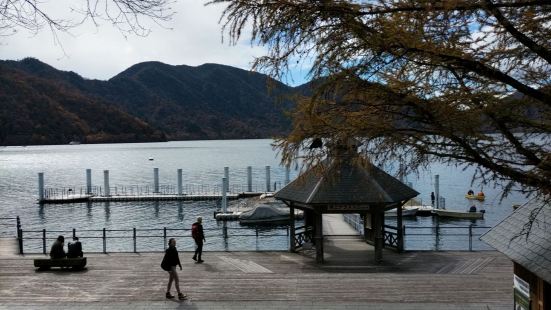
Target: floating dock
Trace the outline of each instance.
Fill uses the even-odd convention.
[[[256,197],[266,193],[262,192],[245,192],[241,193],[229,193],[225,195],[217,194],[193,194],[171,195],[164,194],[132,195],[115,195],[107,196],[85,195],[87,194],[79,195],[79,194],[59,196],[49,196],[37,201],[41,204],[79,203],[84,202],[120,202],[143,201],[195,201],[216,200],[220,200],[225,197],[229,200],[235,200],[244,198]]]
[[[86,187],[75,187],[45,188],[44,172],[38,173],[38,203],[43,204],[75,203],[82,202],[119,202],[142,201],[192,201],[221,200],[223,211],[227,205],[227,201],[243,198],[255,197],[265,194],[273,194],[282,184],[275,181],[272,186],[270,175],[270,166],[265,166],[266,180],[265,186],[253,186],[252,179],[252,166],[247,166],[247,184],[229,184],[229,167],[224,167],[224,176],[219,184],[188,184],[184,186],[183,182],[182,169],[177,169],[177,185],[159,183],[159,168],[153,168],[153,185],[110,186],[109,170],[103,170],[103,186],[92,186],[92,169],[86,169]],[[285,184],[289,183],[289,169],[287,166]]]

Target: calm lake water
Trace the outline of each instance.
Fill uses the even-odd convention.
[[[49,230],[48,238],[52,238],[61,233],[68,236],[74,227],[77,231],[92,230],[85,235],[97,237],[84,240],[85,246],[94,251],[102,251],[101,229],[159,229],[148,234],[158,237],[138,238],[137,247],[139,251],[154,251],[163,249],[163,227],[170,229],[189,229],[197,216],[203,216],[207,235],[206,250],[282,250],[288,248],[287,227],[279,227],[259,230],[240,226],[237,222],[227,222],[229,238],[222,238],[222,224],[213,220],[213,212],[217,207],[217,201],[195,202],[169,202],[81,203],[38,206],[37,202],[38,172],[45,172],[45,187],[68,187],[79,188],[85,186],[85,169],[92,169],[93,185],[103,185],[103,170],[110,170],[110,187],[153,184],[153,168],[159,168],[161,184],[176,185],[176,170],[183,169],[183,184],[219,186],[225,165],[230,168],[230,185],[246,185],[246,166],[253,166],[253,185],[258,188],[265,188],[265,166],[271,166],[271,183],[283,184],[285,172],[277,153],[270,145],[273,140],[258,140],[182,141],[154,143],[0,147],[0,217],[21,217],[23,230]],[[463,197],[470,186],[473,170],[439,165],[434,165],[417,176],[409,176],[406,181],[411,183],[419,193],[424,203],[430,202],[430,192],[434,190],[434,174],[440,174],[440,194],[446,198],[446,208],[454,210],[466,210],[471,203]],[[437,239],[434,229],[420,229],[436,225],[436,219],[431,217],[416,217],[406,220],[406,249],[467,249],[466,237],[443,237],[442,234],[455,232],[442,227]],[[491,187],[484,187],[487,199],[476,204],[486,210],[485,219],[476,221],[457,220],[439,221],[440,227],[494,226],[512,211],[512,204],[523,203],[526,199],[515,192],[500,203],[501,190]],[[132,250],[132,231],[122,231],[117,233],[111,231],[109,237],[122,236],[127,239],[108,239],[108,250]],[[41,251],[41,232],[27,235],[38,239],[26,241],[25,248],[34,251]],[[185,242],[179,242],[179,248],[190,251],[193,247],[190,237],[182,237]],[[14,234],[15,229],[11,226],[2,224],[0,230],[3,235]],[[169,231],[168,235],[187,236],[189,231]],[[486,248],[482,243],[477,242],[474,248]],[[291,171],[291,178],[296,177],[298,171]],[[472,189],[477,191],[481,188],[475,184]],[[475,230],[476,235],[486,230]],[[429,234],[420,237],[414,233]]]

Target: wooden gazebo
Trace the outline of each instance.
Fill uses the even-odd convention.
[[[316,248],[316,260],[319,264],[324,262],[322,215],[332,213],[359,213],[364,222],[364,234],[366,242],[375,246],[375,261],[382,261],[382,249],[386,246],[395,247],[399,252],[403,250],[402,207],[408,200],[418,195],[419,193],[377,167],[358,154],[357,145],[351,144],[341,144],[334,147],[327,159],[302,174],[275,194],[275,198],[283,201],[289,206],[291,215],[290,244],[290,251],[294,252],[299,247],[306,241],[311,241]],[[392,231],[386,231],[384,221],[384,211],[397,208],[397,224]],[[304,213],[305,222],[304,231],[297,233],[295,230],[295,209],[301,209]]]

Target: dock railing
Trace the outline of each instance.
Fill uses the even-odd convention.
[[[404,246],[405,250],[466,250],[470,251],[479,250],[490,250],[490,248],[477,239],[492,227],[471,225],[458,225],[460,226],[448,225],[421,226],[403,225],[404,241]],[[344,214],[345,221],[351,225],[359,234],[363,234],[363,222],[361,218],[358,214]],[[395,243],[397,228],[390,225],[385,225],[385,244],[391,246]]]
[[[18,227],[17,232],[20,254],[47,254],[51,243],[60,235],[64,235],[69,242],[72,236],[76,236],[85,243],[88,240],[92,242],[85,245],[88,253],[145,252],[158,252],[164,249],[169,238],[183,238],[183,243],[190,247],[193,243],[190,229],[183,229],[162,227],[150,229],[140,228],[120,229],[64,230],[23,230]],[[425,226],[421,227],[405,226],[404,233],[406,251],[410,250],[450,250],[465,251],[486,250],[491,248],[475,246],[475,241],[481,243],[478,238],[491,227],[468,225],[470,226]],[[204,229],[208,239],[222,240],[226,243],[234,238],[236,242],[243,242],[244,238],[248,238],[248,244],[259,245],[264,237],[282,237],[280,241],[287,244],[289,237],[289,228],[280,228],[275,232],[258,227],[252,228],[223,227]],[[304,242],[310,241],[312,232],[306,230],[302,227],[296,227],[295,248],[301,247]],[[149,249],[143,250],[138,249],[138,241],[144,241]],[[255,250],[251,248],[241,248],[238,250]],[[159,250],[150,250],[155,247]],[[226,250],[232,250],[229,246]]]
[[[471,224],[467,226],[438,225],[432,226],[404,226],[404,236],[407,245],[408,240],[410,244],[417,243],[431,244],[434,246],[429,249],[432,250],[447,250],[454,249],[459,247],[468,249],[468,251],[479,250],[490,250],[491,248],[478,239],[481,236],[491,228],[487,226],[479,226]]]
[[[184,244],[188,247],[193,244],[191,233],[191,229],[184,229],[163,227],[149,229],[143,228],[121,229],[106,229],[78,230],[74,229],[70,230],[18,230],[19,248],[20,254],[45,254],[49,253],[49,246],[56,240],[58,235],[64,235],[66,242],[71,242],[72,237],[78,237],[83,242],[85,253],[133,253],[160,252],[165,249],[170,238],[185,238],[180,244]],[[260,239],[267,237],[284,237],[287,241],[289,238],[289,228],[279,230],[282,232],[273,232],[265,230],[257,226],[254,228],[238,228],[234,227],[204,228],[208,246],[208,240],[217,239],[223,239],[226,243],[229,239],[239,237],[252,238],[256,239],[256,243],[262,242]],[[147,242],[148,250],[138,250],[138,244],[139,240],[151,240],[158,239],[151,242]],[[28,243],[34,243],[34,247],[29,248]],[[109,242],[115,240],[124,241],[115,243]],[[85,242],[97,240],[101,242]],[[40,246],[35,246],[38,241]],[[108,248],[111,244],[112,248]]]
[[[44,199],[57,199],[62,200],[70,198],[86,197],[90,195],[102,197],[108,192],[110,196],[138,196],[142,197],[153,196],[175,196],[179,195],[177,185],[169,184],[160,184],[157,192],[154,185],[134,185],[110,186],[109,191],[105,191],[105,188],[101,186],[93,186],[89,187],[83,186],[53,187],[44,188]],[[217,196],[222,194],[222,184],[187,184],[182,186],[182,195]],[[248,193],[249,189],[247,184],[230,184],[227,193],[233,194]],[[252,184],[251,188],[253,193],[261,193],[266,192],[266,186],[262,184]],[[273,189],[277,190],[282,186],[281,182],[273,182]]]

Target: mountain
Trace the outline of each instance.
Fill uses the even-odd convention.
[[[29,74],[23,71],[0,64],[0,145],[55,144],[66,144],[70,141],[74,140],[87,143],[159,141],[167,140],[165,136],[160,130],[156,129],[142,120],[125,112],[105,101],[91,98],[74,89],[52,79],[45,78]]]
[[[147,62],[136,64],[107,81],[91,80],[85,79],[73,72],[60,71],[35,59],[29,58],[19,61],[0,61],[0,68],[10,69],[38,80],[57,85],[65,91],[78,95],[90,102],[98,103],[131,115],[165,134],[168,139],[174,140],[197,139],[220,139],[265,138],[286,134],[290,127],[290,121],[283,112],[291,107],[291,102],[282,99],[294,89],[264,75],[228,66],[215,64],[206,64],[196,67],[182,65],[174,66],[158,62]]]

